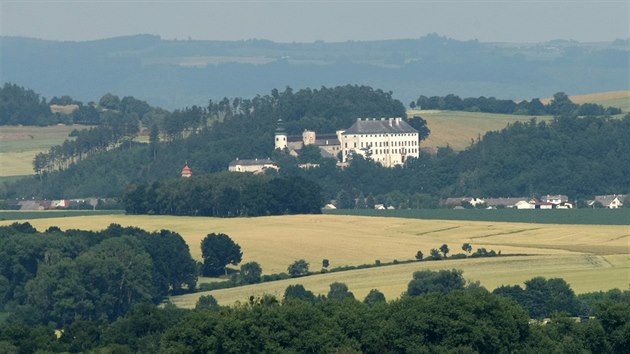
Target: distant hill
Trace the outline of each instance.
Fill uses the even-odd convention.
[[[226,97],[252,97],[259,93],[288,86],[295,89],[352,84],[367,85],[396,93],[394,97],[407,103],[421,94],[441,95],[452,93],[468,97],[480,95],[519,99],[550,96],[559,90],[571,95],[598,91],[627,90],[630,73],[628,65],[629,44],[623,41],[608,43],[581,43],[573,41],[555,41],[531,44],[481,43],[477,41],[459,41],[433,34],[417,39],[330,43],[278,43],[262,40],[228,41],[165,40],[149,34],[83,42],[64,42],[0,36],[2,81],[26,86],[47,97],[64,94],[85,102],[96,99],[108,91],[120,96],[131,95],[155,105],[170,109],[196,104],[205,105],[209,99],[217,100]]]

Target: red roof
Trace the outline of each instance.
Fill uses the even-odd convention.
[[[181,176],[188,176],[192,175],[192,169],[186,164],[182,170],[181,174],[183,175]]]

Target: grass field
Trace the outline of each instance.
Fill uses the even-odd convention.
[[[338,215],[345,215],[391,217],[397,217],[421,219],[460,220],[506,222],[538,223],[543,224],[586,224],[595,225],[599,224],[610,225],[630,225],[630,208],[623,208],[619,209],[579,209],[533,210],[499,209],[488,210],[484,209],[467,209],[463,210],[441,209],[397,210],[377,210],[367,209],[359,210],[355,209],[345,210],[325,210],[325,214]]]
[[[452,253],[459,253],[463,242],[471,242],[474,248],[483,247],[507,254],[527,254],[522,256],[440,261],[405,264],[327,274],[211,292],[223,304],[244,301],[251,295],[266,293],[281,293],[289,283],[300,283],[317,292],[327,292],[329,282],[344,281],[357,296],[364,296],[371,288],[378,288],[390,298],[397,297],[411,278],[412,272],[423,267],[434,269],[462,268],[467,280],[478,281],[490,288],[503,284],[516,284],[538,275],[566,278],[578,293],[616,287],[626,288],[630,282],[630,227],[617,225],[570,225],[412,219],[325,215],[307,215],[224,219],[197,217],[105,215],[65,218],[32,219],[28,221],[40,231],[54,225],[64,229],[73,228],[99,230],[112,223],[143,228],[148,230],[171,229],[181,234],[189,245],[194,258],[200,259],[200,242],[207,233],[224,232],[241,245],[244,255],[243,262],[258,261],[266,274],[285,272],[288,265],[297,259],[304,258],[311,264],[311,270],[320,270],[322,259],[330,259],[330,267],[374,263],[376,259],[383,262],[412,259],[418,249],[426,254],[445,243],[449,245]],[[191,306],[201,293],[172,298],[178,305]],[[13,222],[3,220],[0,225]]]
[[[486,132],[500,130],[506,127],[509,123],[513,123],[519,121],[529,121],[533,116],[499,114],[471,112],[428,110],[424,111],[418,110],[409,110],[408,116],[418,115],[425,119],[431,132],[427,140],[422,141],[421,146],[424,148],[435,148],[448,145],[456,150],[462,150],[469,146],[473,140],[483,136]],[[535,118],[539,121],[551,119],[551,116],[539,116]]]
[[[88,127],[75,125],[71,126],[61,125],[56,126],[43,127],[27,126],[0,126],[0,177],[5,176],[10,176],[31,175],[34,173],[32,167],[32,161],[35,155],[40,152],[46,152],[52,146],[61,144],[67,138],[69,133],[75,129],[84,129]]]

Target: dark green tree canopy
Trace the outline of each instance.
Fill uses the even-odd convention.
[[[309,263],[303,259],[298,259],[300,260],[297,260],[289,266],[287,270],[290,277],[297,277],[307,275],[309,271]]]
[[[243,254],[239,245],[232,240],[228,235],[221,233],[210,233],[201,241],[201,247],[203,262],[203,274],[206,276],[219,276],[223,274],[227,275],[227,271],[226,266],[230,264],[233,265],[237,265],[242,259]]]
[[[435,271],[425,270],[414,272],[412,281],[408,284],[407,295],[412,296],[416,296],[433,292],[445,293],[464,288],[465,282],[461,270],[452,269],[454,270],[443,270]]]

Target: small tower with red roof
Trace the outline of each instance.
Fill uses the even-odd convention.
[[[188,166],[187,161],[185,165],[183,168],[181,173],[181,177],[186,178],[188,178],[192,176],[192,169]]]

